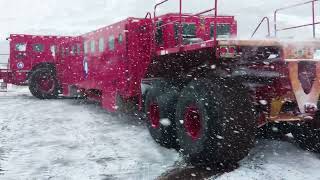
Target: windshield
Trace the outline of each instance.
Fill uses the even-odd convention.
[[[231,25],[229,24],[218,24],[217,27],[217,37],[220,38],[230,38],[231,36]],[[213,38],[214,34],[214,24],[211,24],[210,29],[210,37]]]

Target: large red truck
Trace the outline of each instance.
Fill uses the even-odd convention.
[[[9,41],[10,49],[8,63],[0,67],[0,78],[3,89],[5,89],[7,83],[18,85],[28,85],[28,80],[30,76],[35,69],[48,66],[50,64],[55,64],[55,53],[57,45],[67,40],[72,37],[45,36],[35,35],[16,34],[12,34],[6,39]]]
[[[320,71],[320,41],[284,41],[276,38],[260,40],[239,40],[235,38],[237,34],[237,22],[233,16],[218,16],[218,0],[213,8],[197,14],[182,14],[182,0],[180,0],[180,12],[156,16],[156,8],[169,0],[165,0],[156,4],[153,18],[150,12],[145,18],[129,18],[114,24],[59,43],[56,53],[56,60],[48,66],[36,68],[31,74],[29,80],[29,87],[33,95],[41,99],[56,98],[61,93],[66,96],[82,96],[99,101],[107,111],[125,110],[134,107],[145,112],[149,131],[154,140],[165,147],[178,149],[189,162],[196,163],[230,163],[239,161],[246,156],[254,144],[257,130],[270,124],[276,124],[283,133],[291,132],[301,147],[320,153],[320,121],[319,117]],[[313,23],[280,29],[277,26],[276,15],[280,10],[303,5],[299,4],[275,10],[275,33],[289,29],[312,25],[314,38],[317,23],[313,12]],[[317,0],[313,0],[303,4],[311,3],[314,11]],[[215,15],[204,15],[212,11]]]

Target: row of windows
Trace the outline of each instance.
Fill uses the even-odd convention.
[[[81,45],[79,44],[71,46],[71,48],[66,48],[62,47],[58,50],[55,45],[50,47],[50,51],[52,52],[53,56],[55,56],[55,54],[60,52],[62,56],[75,55],[80,55],[81,51]],[[38,43],[32,45],[32,50],[39,53],[44,52],[44,48],[45,48],[43,44]],[[15,45],[15,51],[24,52],[26,51],[27,47],[27,43],[18,43],[16,44]],[[113,51],[115,48],[115,38],[112,34],[108,39],[108,46],[110,51]],[[102,36],[98,41],[98,48],[99,52],[103,52],[105,49],[105,40]],[[95,40],[91,40],[90,43],[90,50],[92,54],[96,51]],[[122,45],[123,39],[123,35],[120,33],[118,36],[118,43]],[[88,42],[87,40],[84,44],[84,53],[87,54],[88,52]]]
[[[86,55],[89,51],[89,49],[91,53],[95,53],[96,51],[96,42],[95,40],[92,40],[84,42],[84,52]],[[110,51],[113,51],[115,48],[115,38],[112,34],[108,39],[108,47]],[[99,52],[103,52],[105,49],[105,41],[104,37],[100,37],[98,41],[98,50]],[[118,36],[118,44],[122,44],[123,40],[123,35],[120,33]]]
[[[196,38],[196,31],[197,29],[196,24],[191,23],[189,24],[186,23],[182,24],[182,34],[183,38]],[[231,28],[230,24],[218,24],[217,27],[217,36],[220,37],[230,37],[231,33]],[[162,21],[158,21],[160,22],[157,22],[157,28],[158,26],[156,33],[156,40],[157,44],[163,44],[163,25],[162,27],[163,22]],[[175,39],[178,39],[179,37],[179,24],[176,23],[174,26],[174,33]],[[214,34],[214,26],[212,23],[210,26],[210,38],[213,38]]]
[[[65,47],[61,47],[60,49],[60,53],[62,57],[69,56],[81,55],[81,44],[77,44],[66,48]],[[54,54],[59,53],[59,48],[58,50],[55,46],[54,50]]]
[[[15,51],[24,52],[26,51],[27,47],[27,43],[18,43],[16,44],[15,45]],[[39,43],[35,44],[32,45],[32,50],[35,52],[43,52],[44,50],[44,45]]]

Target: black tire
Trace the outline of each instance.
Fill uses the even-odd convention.
[[[226,165],[235,163],[247,156],[250,150],[253,146],[255,142],[256,122],[256,114],[248,92],[239,82],[217,78],[213,80],[205,79],[194,80],[186,87],[182,91],[178,100],[176,112],[176,122],[178,139],[180,144],[181,151],[187,162],[197,165],[210,164]],[[199,129],[198,134],[190,130],[186,130],[190,127],[190,122],[186,122],[189,118],[198,120],[193,122],[191,128]],[[192,127],[199,123],[201,128]],[[196,113],[191,116],[186,112]],[[194,109],[187,109],[194,106]]]
[[[40,99],[55,99],[58,97],[59,91],[59,85],[57,80],[56,77],[55,71],[49,68],[38,68],[40,69],[36,69],[31,75],[29,79],[29,89],[32,95]],[[41,78],[44,79],[49,80],[50,83],[52,83],[47,86],[50,87],[46,90],[42,89],[39,83],[39,82]]]
[[[312,152],[319,153],[320,153],[320,129],[318,129],[312,128],[312,125],[304,124],[306,125],[297,126],[293,129],[292,133],[296,142],[298,143],[301,148]]]
[[[177,101],[178,95],[178,89],[170,84],[163,80],[157,80],[152,83],[152,87],[146,92],[145,109],[147,122],[147,126],[151,135],[156,142],[162,146],[168,148],[177,148],[176,132],[175,123],[175,106]],[[154,123],[152,120],[152,116],[157,118]]]

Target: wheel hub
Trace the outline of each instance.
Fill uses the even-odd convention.
[[[37,77],[37,81],[38,89],[43,92],[51,92],[54,88],[54,81],[51,75],[45,74],[47,75],[41,76],[38,78]]]
[[[188,134],[193,140],[197,140],[199,138],[201,130],[201,115],[199,109],[194,105],[190,105],[192,106],[187,107],[185,113],[184,122],[184,126]]]
[[[149,106],[149,114],[148,112],[149,119],[151,122],[151,126],[154,128],[159,128],[160,124],[160,111],[159,107],[157,103],[151,103]]]

